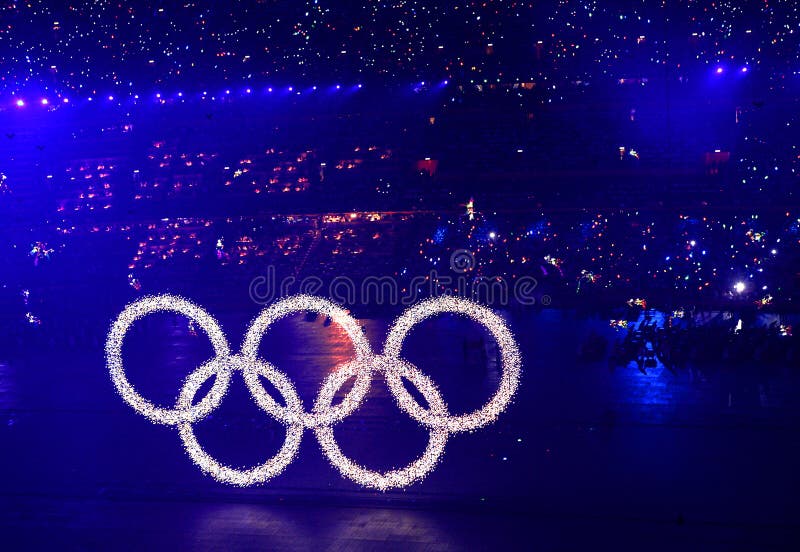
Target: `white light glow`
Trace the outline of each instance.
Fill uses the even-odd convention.
[[[262,311],[249,327],[240,354],[232,355],[225,337],[215,319],[200,307],[183,298],[171,295],[142,298],[126,307],[113,323],[106,342],[106,361],[115,387],[126,403],[153,422],[176,426],[187,453],[200,468],[218,481],[243,486],[266,482],[282,472],[296,456],[306,427],[314,432],[325,455],[343,476],[364,486],[382,490],[407,486],[425,477],[440,460],[450,434],[478,429],[494,421],[512,400],[518,386],[521,366],[519,351],[513,336],[501,318],[489,309],[466,299],[445,296],[424,301],[407,310],[395,322],[388,333],[383,355],[373,354],[360,326],[346,311],[328,300],[306,295],[297,295],[281,300]],[[472,413],[455,416],[451,414],[435,383],[428,376],[400,357],[404,338],[418,323],[439,313],[452,313],[465,316],[486,327],[498,343],[502,360],[502,374],[498,390],[484,406]],[[181,389],[174,409],[157,407],[137,393],[125,377],[122,360],[122,346],[125,335],[133,323],[150,313],[169,311],[185,315],[209,336],[216,355],[189,375]],[[428,446],[420,457],[404,467],[383,473],[362,467],[344,455],[335,439],[333,427],[359,408],[367,394],[374,374],[383,374],[399,407],[430,431]],[[337,368],[326,378],[310,413],[306,412],[291,380],[273,365],[258,358],[258,350],[263,336],[274,322],[292,314],[311,311],[328,317],[348,334],[354,346],[355,358]],[[205,452],[194,435],[192,424],[209,415],[222,401],[234,372],[240,372],[257,405],[286,426],[286,440],[277,454],[254,468],[238,469],[223,465]],[[280,406],[261,385],[259,377],[267,378],[282,397],[286,406]],[[332,406],[336,394],[350,378],[356,378],[352,388],[337,406]],[[415,386],[428,404],[428,409],[422,407],[406,389],[403,380]],[[198,389],[212,376],[215,380],[209,393],[195,404],[194,399]]]

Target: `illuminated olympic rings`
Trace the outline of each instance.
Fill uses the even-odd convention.
[[[281,300],[262,311],[249,327],[240,354],[231,354],[227,340],[216,320],[202,308],[183,298],[171,294],[143,298],[127,306],[112,324],[105,346],[106,360],[114,386],[127,404],[154,423],[176,426],[187,453],[201,469],[219,481],[241,486],[266,482],[282,472],[297,455],[304,430],[308,428],[314,432],[325,455],[342,475],[364,486],[383,490],[406,486],[425,477],[441,459],[449,434],[477,429],[494,421],[511,401],[518,387],[521,365],[520,353],[513,335],[499,316],[489,309],[467,299],[445,296],[423,301],[405,311],[389,330],[382,355],[375,355],[359,325],[346,311],[328,300],[308,295],[296,295]],[[465,316],[486,327],[498,344],[502,361],[502,374],[497,391],[483,407],[470,414],[451,415],[433,380],[400,357],[404,338],[416,324],[439,313],[452,313]],[[208,335],[216,355],[185,378],[174,408],[158,407],[139,394],[126,378],[122,360],[122,347],[125,335],[134,322],[152,313],[165,311],[184,314]],[[294,313],[309,311],[328,317],[346,332],[354,345],[355,358],[331,373],[324,381],[311,412],[306,412],[291,380],[273,365],[258,358],[258,349],[263,336],[274,322]],[[345,456],[335,440],[333,426],[358,409],[370,389],[373,374],[383,374],[399,408],[430,431],[429,443],[422,455],[405,467],[383,473],[366,469]],[[258,406],[286,427],[286,440],[278,452],[264,463],[250,469],[237,469],[223,465],[205,452],[195,437],[192,425],[207,416],[219,406],[229,386],[232,373],[239,371]],[[260,376],[269,381],[283,398],[284,406],[275,401],[259,382]],[[349,379],[355,379],[352,388],[338,405],[333,406],[334,397]],[[420,405],[404,386],[403,379],[415,386],[427,403],[427,408]],[[213,377],[214,381],[208,394],[195,404],[194,397],[205,381]]]

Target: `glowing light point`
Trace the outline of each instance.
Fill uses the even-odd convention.
[[[41,104],[45,106],[49,104],[49,100],[46,98],[42,98],[41,100]]]
[[[746,288],[746,284],[744,282],[740,281],[735,283],[734,288],[735,292],[740,294],[744,292]]]
[[[25,104],[24,100],[20,99],[19,99],[15,102],[17,107],[24,107],[25,105]]]

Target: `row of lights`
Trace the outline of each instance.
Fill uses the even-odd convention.
[[[16,107],[22,108],[26,106],[26,102],[22,99],[17,99],[15,102]],[[50,102],[48,98],[42,98],[39,103],[44,106],[50,105]],[[62,103],[66,104],[70,103],[68,98],[63,98]]]
[[[24,99],[20,98],[15,100],[14,105],[18,108],[26,107],[27,103]],[[40,99],[39,103],[43,106],[50,106],[51,100],[45,97]],[[247,88],[243,91],[245,95],[250,95],[254,92],[252,88]],[[164,96],[160,93],[155,93],[155,99],[161,101]],[[225,89],[223,96],[228,96],[232,94],[231,89]],[[175,96],[180,99],[184,98],[185,94],[179,91]],[[295,87],[290,86],[285,89],[290,93],[295,92]],[[114,95],[108,95],[106,99],[111,102],[116,99]],[[61,98],[61,103],[66,104],[70,103],[69,98]],[[199,96],[204,99],[208,97],[208,92],[204,91]],[[333,87],[337,91],[342,90],[342,85],[338,84]],[[269,93],[273,93],[276,88],[269,87],[265,90]],[[357,84],[353,89],[362,89],[364,84]],[[140,96],[136,93],[133,97],[134,100],[139,100]],[[317,85],[311,87],[311,91],[318,91]],[[93,101],[95,97],[87,97],[88,101]],[[298,90],[296,94],[302,94]],[[217,97],[212,96],[213,100]]]

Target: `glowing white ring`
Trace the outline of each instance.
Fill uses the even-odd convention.
[[[182,422],[178,424],[179,434],[186,450],[192,459],[203,471],[219,481],[240,486],[246,486],[265,482],[281,473],[295,457],[299,448],[304,430],[303,425],[296,423],[288,424],[286,428],[286,439],[280,450],[271,458],[256,467],[244,470],[236,469],[222,464],[205,452],[195,436],[191,422]],[[232,370],[248,371],[267,378],[274,386],[286,401],[287,409],[298,414],[303,408],[301,401],[289,378],[268,363],[236,355],[228,357],[226,361]],[[176,407],[183,410],[191,407],[192,400],[200,387],[208,378],[214,376],[216,372],[212,364],[216,359],[200,367],[187,378],[181,390]]]
[[[124,401],[137,411],[155,423],[173,425],[182,422],[194,422],[206,416],[218,406],[227,390],[230,379],[230,370],[222,363],[212,363],[218,368],[216,380],[208,394],[197,404],[184,409],[173,409],[158,407],[143,397],[135,390],[126,377],[122,364],[122,343],[125,335],[134,322],[150,314],[158,312],[174,312],[182,314],[196,323],[208,336],[216,354],[216,359],[226,359],[230,354],[229,346],[224,334],[214,317],[197,305],[180,297],[171,295],[146,296],[127,306],[113,323],[106,342],[105,355],[114,385]]]
[[[306,427],[312,428],[321,425],[329,425],[337,422],[349,415],[359,407],[371,384],[371,348],[360,326],[347,312],[330,301],[317,297],[305,295],[296,295],[281,300],[262,311],[255,320],[251,323],[242,346],[242,356],[257,358],[260,341],[271,325],[278,320],[292,314],[300,312],[314,312],[327,317],[344,329],[353,343],[356,355],[355,364],[359,369],[355,371],[356,381],[351,390],[341,404],[324,412],[300,413],[301,420],[297,420],[295,414],[277,404],[258,382],[257,376],[245,369],[245,381],[258,404],[275,418],[285,423],[295,423],[299,421]]]
[[[332,425],[322,425],[314,428],[315,435],[325,455],[343,476],[364,486],[384,490],[391,488],[407,486],[424,477],[435,467],[442,455],[450,433],[444,427],[430,428],[429,443],[421,456],[403,468],[393,470],[383,473],[371,470],[359,465],[344,455],[336,441]],[[407,379],[417,387],[430,405],[432,411],[441,416],[447,416],[447,407],[441,395],[433,382],[413,365],[401,360],[376,357],[375,361],[381,371],[386,370],[391,363],[394,374]],[[314,409],[318,411],[330,409],[335,395],[345,382],[358,373],[358,368],[351,363],[342,367],[327,377],[317,398]]]
[[[423,408],[404,387],[398,374],[389,367],[386,372],[387,383],[402,409],[420,423],[428,427],[445,427],[451,432],[461,432],[474,430],[493,422],[506,407],[513,397],[518,386],[521,368],[521,359],[515,339],[501,318],[491,310],[476,303],[459,297],[442,296],[421,302],[405,311],[395,322],[391,328],[385,342],[384,355],[389,358],[400,358],[403,342],[408,333],[415,325],[432,316],[442,313],[451,313],[465,316],[486,327],[495,339],[501,351],[502,365],[502,375],[498,389],[489,401],[481,408],[471,413],[457,416],[447,414],[443,416]]]

